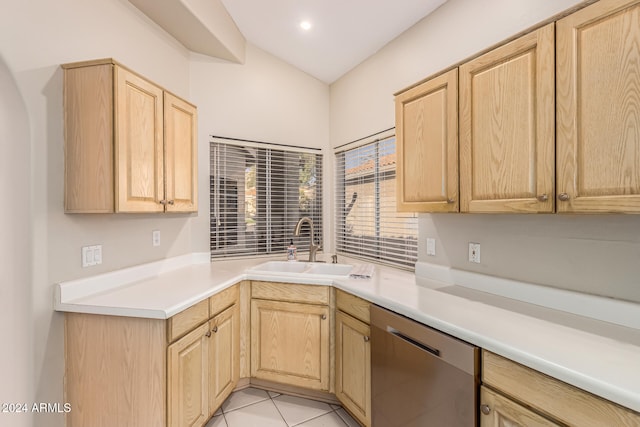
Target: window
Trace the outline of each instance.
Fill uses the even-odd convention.
[[[344,254],[359,257],[406,268],[413,268],[417,258],[417,215],[413,213],[400,213],[396,211],[396,150],[395,137],[389,137],[359,147],[336,153],[336,241],[337,251]]]
[[[308,216],[314,221],[315,243],[321,241],[322,231],[322,156],[318,150],[286,147],[260,143],[215,138],[210,145],[210,246],[212,259],[220,257],[282,253],[284,257],[291,238],[302,251],[309,245],[309,227],[304,224],[300,237],[293,238],[293,230],[300,217]]]

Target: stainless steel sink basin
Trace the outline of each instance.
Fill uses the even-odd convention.
[[[290,276],[295,275],[302,275],[308,277],[347,277],[354,266],[346,264],[330,264],[302,262],[280,261],[269,261],[251,268],[247,272],[257,274],[280,275]]]

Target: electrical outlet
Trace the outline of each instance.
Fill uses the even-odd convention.
[[[152,243],[154,247],[160,246],[161,242],[161,235],[160,230],[154,230],[152,233]]]
[[[480,264],[480,244],[478,243],[474,243],[470,242],[469,245],[469,262],[476,263]]]
[[[436,254],[436,242],[434,238],[427,238],[427,255],[430,256],[435,256]]]
[[[102,264],[102,245],[94,245],[90,246],[82,246],[82,267],[87,267]]]

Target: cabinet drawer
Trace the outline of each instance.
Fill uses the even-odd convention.
[[[268,282],[260,282],[254,281],[251,288],[252,298],[293,302],[329,305],[330,288],[326,286],[312,285],[305,285],[284,283]]]
[[[336,307],[340,310],[368,324],[370,323],[370,302],[338,289],[336,291]]]
[[[168,341],[171,342],[182,336],[200,324],[209,319],[209,300],[204,300],[175,315],[168,320]]]
[[[591,426],[613,425],[620,426],[640,426],[640,414],[565,383],[485,350],[483,354],[482,379],[483,383],[503,392],[519,401],[568,425]]]
[[[209,312],[211,317],[215,316],[238,301],[239,291],[239,285],[236,284],[229,288],[228,288],[209,298]]]

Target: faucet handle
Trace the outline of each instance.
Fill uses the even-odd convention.
[[[334,264],[337,264],[338,263],[337,258],[337,254],[335,254],[331,256],[332,260],[333,265]]]

